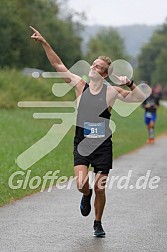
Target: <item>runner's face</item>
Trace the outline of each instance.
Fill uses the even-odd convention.
[[[104,61],[100,59],[96,59],[92,64],[90,68],[89,77],[92,78],[99,77],[100,79],[100,76],[104,78],[108,77],[107,76],[106,70],[107,66],[107,63]]]

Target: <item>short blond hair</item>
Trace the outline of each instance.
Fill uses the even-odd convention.
[[[99,56],[98,59],[100,59],[107,63],[108,66],[107,66],[105,70],[108,75],[110,75],[112,72],[112,65],[111,67],[112,60],[107,56]]]

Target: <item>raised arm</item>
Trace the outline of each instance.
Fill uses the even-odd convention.
[[[76,87],[78,89],[82,88],[85,82],[81,79],[81,77],[70,72],[64,64],[60,58],[55,52],[50,45],[46,40],[41,34],[39,34],[41,33],[31,26],[30,27],[33,32],[33,36],[32,34],[31,38],[41,43],[48,58],[51,64],[56,71],[60,73],[65,82],[71,85]]]

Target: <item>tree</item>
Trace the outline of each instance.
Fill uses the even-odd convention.
[[[162,86],[167,86],[167,79],[166,70],[167,54],[167,48],[163,48],[161,51],[160,55],[159,56],[156,61],[155,68],[155,70],[152,75],[152,83],[161,83]]]
[[[89,63],[90,62],[91,63],[97,56],[101,55],[105,55],[109,57],[113,60],[120,59],[124,59],[127,57],[124,52],[124,44],[123,40],[115,29],[111,28],[106,28],[102,30],[95,36],[96,37],[91,38],[88,44],[88,50],[86,55],[85,56]]]
[[[164,76],[165,71],[161,73],[162,69],[164,70],[165,64],[165,60],[167,57],[167,21],[156,31],[155,31],[149,43],[145,45],[142,49],[138,59],[138,66],[140,74],[140,78],[143,80],[147,81],[151,85],[156,83],[157,82],[162,81],[162,84],[167,82],[167,77]]]
[[[58,1],[54,0],[34,0],[30,1],[24,0],[0,0],[0,24],[1,22],[0,31],[1,36],[0,51],[1,56],[0,59],[0,63],[1,67],[9,67],[22,68],[28,66],[48,70],[52,69],[49,63],[46,59],[45,53],[43,51],[42,47],[30,39],[31,33],[29,25],[36,27],[42,33],[57,52],[62,58],[62,59],[67,66],[72,66],[81,56],[81,40],[76,31],[76,27],[72,20],[71,16],[67,14],[65,19],[60,19],[60,10]]]

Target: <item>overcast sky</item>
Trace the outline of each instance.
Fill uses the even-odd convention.
[[[155,25],[164,23],[167,16],[167,0],[138,0],[140,1],[134,0],[68,0],[68,6],[73,9],[80,12],[85,11],[87,18],[86,24],[96,24],[114,26],[137,24]]]

